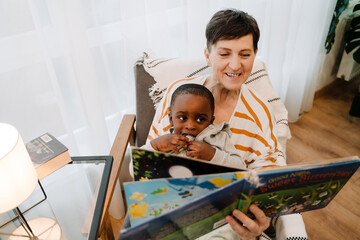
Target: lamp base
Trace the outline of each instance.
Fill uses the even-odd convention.
[[[29,221],[27,221],[31,228],[33,232],[39,239],[40,240],[66,240],[65,236],[62,233],[62,231],[60,225],[54,220],[50,218],[36,218]],[[21,226],[14,230],[12,234],[17,235],[27,235],[25,229]],[[9,240],[24,240],[24,237],[20,236],[11,236],[10,235]]]

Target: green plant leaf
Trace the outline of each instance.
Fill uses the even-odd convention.
[[[354,6],[353,11],[354,12],[358,11],[359,9],[360,11],[360,4],[358,4]]]
[[[360,39],[360,31],[357,32],[353,31],[347,31],[344,36],[344,38],[347,44],[352,43],[350,42],[355,41],[359,39]]]
[[[357,41],[353,41],[347,44],[346,43],[345,50],[347,54],[348,52],[348,54],[356,48],[360,46],[360,39]]]
[[[350,0],[338,0],[334,11],[334,16],[335,14],[338,18],[340,16],[343,11],[347,8],[349,1]]]
[[[360,48],[359,48],[354,52],[353,57],[353,59],[358,63],[360,64]]]
[[[358,28],[360,23],[360,16],[356,17],[355,17],[351,20],[350,27],[350,28],[355,29],[353,28]]]
[[[358,63],[360,63],[360,16],[355,16],[351,21],[349,30],[347,30],[344,36],[345,46],[345,50],[348,54],[352,52],[353,52],[353,59]],[[353,11],[354,12],[360,10],[360,3],[359,3],[354,6]]]
[[[334,10],[332,20],[330,24],[325,44],[326,53],[329,53],[331,50],[333,43],[334,45],[335,39],[335,33],[336,27],[339,22],[339,18],[342,12],[347,8],[349,1],[350,0],[337,0],[336,6]]]

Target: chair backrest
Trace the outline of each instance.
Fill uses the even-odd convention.
[[[155,83],[154,79],[145,69],[143,65],[143,59],[140,59],[135,65],[136,94],[136,145],[141,146],[145,144],[150,127],[155,113],[154,106],[153,102],[149,95],[149,90]]]
[[[136,145],[141,146],[146,142],[147,136],[155,113],[154,106],[154,102],[158,101],[168,86],[174,81],[182,78],[198,76],[211,73],[211,69],[207,65],[205,59],[159,59],[149,58],[148,54],[144,53],[144,56],[136,62],[135,67],[136,93]],[[288,119],[287,110],[272,86],[264,63],[260,60],[256,59],[250,76],[245,83],[268,101],[272,107],[274,113],[278,131],[278,135],[279,141],[285,153],[286,147],[286,142],[291,136],[288,124]],[[152,91],[152,97],[149,96],[150,90]]]

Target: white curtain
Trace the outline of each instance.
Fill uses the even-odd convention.
[[[122,117],[126,113],[135,113],[135,89],[133,73],[134,63],[143,51],[152,51],[159,57],[202,57],[205,45],[204,28],[212,14],[221,9],[231,7],[246,11],[257,19],[261,32],[258,56],[266,63],[274,87],[281,97],[289,111],[290,121],[296,121],[300,113],[310,110],[318,74],[325,52],[324,43],[335,5],[337,0],[225,0],[221,1],[197,0],[53,0],[0,0],[0,121],[10,123],[18,128],[25,142],[37,137],[46,132],[53,134],[69,148],[71,155],[93,155],[108,154]]]

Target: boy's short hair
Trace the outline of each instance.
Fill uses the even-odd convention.
[[[225,9],[215,13],[207,25],[206,29],[207,49],[211,52],[211,46],[220,40],[231,40],[239,38],[247,35],[252,33],[253,39],[253,43],[254,51],[258,50],[257,49],[257,45],[260,37],[260,31],[256,21],[253,17],[246,13],[242,11],[235,9]]]
[[[205,87],[205,86],[197,84],[185,84],[180,86],[173,92],[170,104],[170,108],[172,107],[174,103],[178,96],[182,95],[189,94],[200,96],[207,98],[209,100],[211,111],[212,109],[212,114],[214,114],[214,98],[210,90]]]

